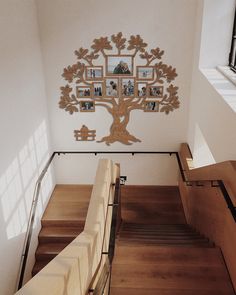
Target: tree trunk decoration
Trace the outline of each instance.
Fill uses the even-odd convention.
[[[76,63],[65,68],[62,76],[67,82],[66,86],[61,87],[61,95],[59,103],[59,107],[72,114],[79,111],[84,112],[94,112],[96,107],[105,107],[114,120],[110,128],[110,134],[96,142],[104,142],[108,145],[117,142],[128,145],[141,141],[127,131],[131,111],[136,110],[141,110],[147,112],[160,112],[168,114],[178,108],[180,104],[178,95],[177,94],[178,88],[171,83],[177,76],[176,69],[161,62],[164,51],[159,48],[152,49],[149,51],[146,49],[147,45],[139,35],[130,37],[128,41],[121,32],[116,35],[112,35],[110,40],[106,37],[102,37],[94,40],[90,50],[82,48],[74,52],[78,60]],[[96,62],[101,56],[105,61],[105,66],[97,63]],[[117,54],[113,52],[116,48]],[[139,60],[140,64],[136,65]]]

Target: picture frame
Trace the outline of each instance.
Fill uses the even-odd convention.
[[[161,86],[150,85],[149,87],[148,85],[147,92],[147,97],[150,98],[162,98],[163,96],[163,92],[164,88],[165,87]]]
[[[85,79],[89,81],[91,81],[102,80],[103,78],[103,66],[86,66],[85,69]]]
[[[77,98],[90,98],[91,96],[92,91],[91,86],[77,86],[76,88],[76,92]]]
[[[95,82],[93,83],[92,92],[92,97],[95,98],[102,98],[104,93],[104,82]]]
[[[136,69],[137,73],[136,71],[136,79],[139,80],[143,80],[147,81],[150,80],[154,80],[154,67],[152,66],[137,66]]]
[[[122,78],[121,81],[121,96],[124,97],[134,97],[135,95],[135,78],[133,77],[131,78]]]
[[[84,101],[80,101],[80,111],[83,112],[95,112],[95,102],[92,100],[82,100]]]
[[[117,97],[115,98],[119,97],[119,92],[120,94],[119,87],[119,78],[115,77],[117,78],[106,78],[105,81],[105,96],[108,97]]]
[[[145,101],[144,112],[158,112],[159,110],[159,102],[154,100],[150,101]]]
[[[106,58],[105,62],[106,68],[106,76],[133,76],[134,67],[133,62],[134,57],[131,55],[107,55]]]
[[[136,84],[136,96],[139,97],[144,97],[144,99],[147,95],[147,85],[148,87],[147,83],[143,82],[139,82],[137,83]]]

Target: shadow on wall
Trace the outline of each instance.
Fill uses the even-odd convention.
[[[216,162],[213,156],[206,140],[198,124],[195,124],[194,140],[193,157],[193,163],[195,168],[196,168],[212,164],[216,163]]]
[[[48,146],[46,122],[43,121],[28,140],[24,146],[15,157],[5,171],[0,177],[0,230],[1,240],[0,249],[1,265],[0,269],[1,273],[0,280],[0,294],[12,294],[15,290],[15,286],[19,269],[20,262],[24,241],[30,211],[35,187],[36,181],[45,163],[49,156],[49,150]],[[40,227],[40,219],[53,188],[52,170],[49,170],[42,183],[41,192],[37,208],[38,208],[34,226],[34,230],[38,232]],[[34,262],[34,258],[29,256],[28,263],[29,273]],[[37,233],[35,236],[36,240],[32,242],[33,246],[30,252],[34,253],[37,242]]]

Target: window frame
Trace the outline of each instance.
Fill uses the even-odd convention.
[[[232,36],[231,47],[229,57],[229,66],[232,71],[236,72],[236,11],[235,9],[235,14],[234,18],[233,29]]]

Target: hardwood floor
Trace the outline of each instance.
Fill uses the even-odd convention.
[[[58,254],[80,233],[83,231],[92,189],[92,185],[57,185],[54,190],[47,207],[41,220],[42,228],[39,234],[39,243],[35,255],[36,261],[32,271],[32,275],[36,274]]]
[[[122,214],[123,222],[118,235],[116,246],[115,255],[112,268],[111,291],[110,295],[181,295],[235,295],[220,249],[205,237],[186,224],[178,189],[175,187],[122,186]]]

